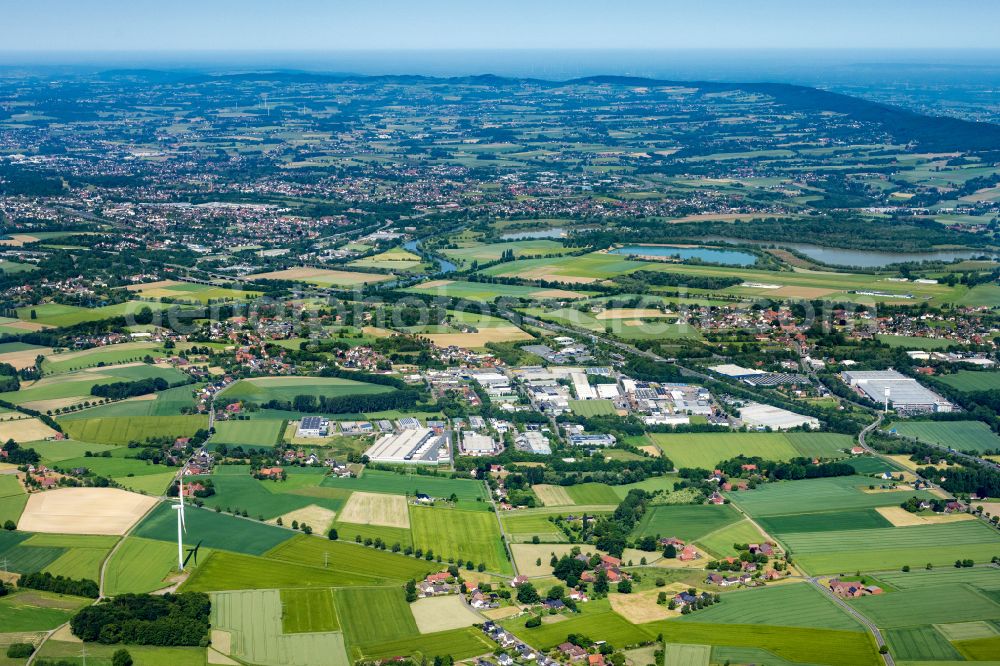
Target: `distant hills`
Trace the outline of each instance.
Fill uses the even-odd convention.
[[[347,82],[370,83],[479,85],[498,88],[531,85],[556,88],[571,85],[603,85],[637,87],[695,87],[702,93],[714,93],[738,91],[767,95],[780,105],[802,111],[837,113],[860,122],[877,124],[898,143],[914,143],[922,150],[934,152],[964,151],[977,152],[1000,152],[1000,125],[948,117],[928,116],[898,107],[805,86],[779,83],[734,83],[699,81],[679,81],[623,76],[591,76],[562,81],[526,78],[509,78],[490,74],[456,77],[436,77],[417,75],[387,75],[371,76],[346,73],[327,73],[283,70],[213,74],[199,74],[188,71],[133,70],[119,69],[102,72],[99,77],[106,80],[129,79],[150,84],[196,84],[211,81],[248,81],[302,83],[328,83]]]

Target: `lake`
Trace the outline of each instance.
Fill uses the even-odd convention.
[[[633,245],[611,250],[610,253],[615,254],[634,256],[674,257],[684,260],[697,259],[706,262],[725,265],[738,266],[750,266],[756,263],[757,259],[753,254],[744,251],[708,248],[704,247],[690,247]]]
[[[715,237],[708,237],[703,240],[720,241],[765,246],[776,246],[793,250],[811,259],[825,264],[849,267],[877,268],[899,263],[911,262],[934,261],[949,262],[962,259],[969,259],[979,256],[991,256],[991,252],[980,250],[938,250],[912,253],[906,252],[886,252],[828,247],[805,243],[760,241]]]

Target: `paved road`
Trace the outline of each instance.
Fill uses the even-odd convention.
[[[846,612],[854,617],[866,627],[873,635],[879,648],[883,647],[886,643],[878,627],[863,614],[858,611],[844,600],[836,595],[825,586],[820,583],[817,578],[812,577],[807,580],[819,589],[829,598]],[[886,666],[894,666],[894,660],[891,654],[887,652],[882,655]]]

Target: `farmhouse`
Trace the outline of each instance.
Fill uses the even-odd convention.
[[[306,416],[301,418],[296,432],[296,436],[301,437],[313,438],[318,437],[326,437],[329,433],[329,421],[323,417],[317,416]]]

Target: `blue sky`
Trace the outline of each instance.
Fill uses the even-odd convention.
[[[997,48],[1000,2],[987,0],[495,0],[159,0],[0,0],[4,28],[0,51],[172,51],[239,50],[254,51],[400,49],[626,49],[810,48],[831,49],[886,48]]]

